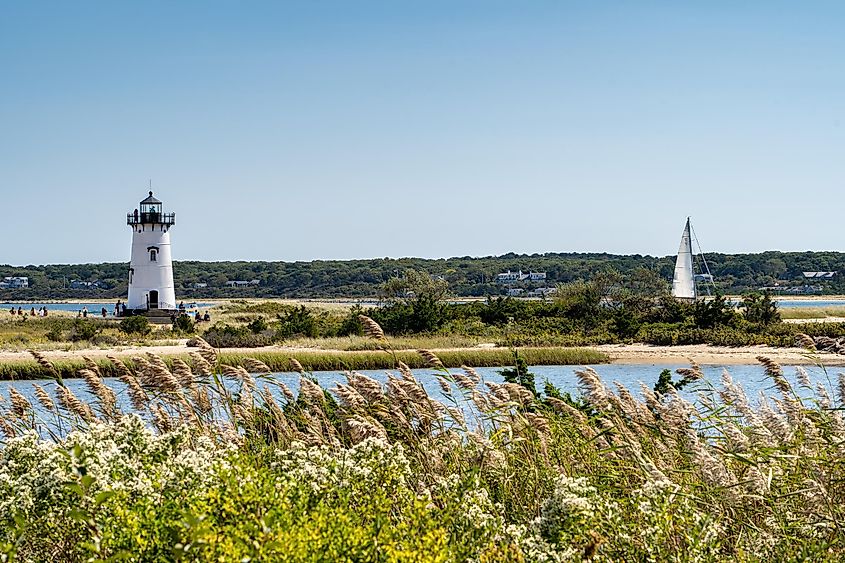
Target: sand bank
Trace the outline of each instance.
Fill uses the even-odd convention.
[[[845,366],[845,356],[822,352],[811,354],[801,348],[780,348],[765,346],[733,347],[723,347],[704,345],[656,346],[645,344],[628,344],[624,345],[608,345],[594,346],[593,348],[608,354],[614,363],[625,364],[675,364],[693,361],[699,364],[732,365],[757,364],[757,356],[766,356],[781,364],[809,364],[820,363],[831,366]]]

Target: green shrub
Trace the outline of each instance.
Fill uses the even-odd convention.
[[[145,316],[135,315],[136,316],[131,316],[124,319],[120,322],[119,330],[129,335],[136,335],[143,336],[148,335],[151,331],[150,323]]]
[[[225,324],[217,324],[203,332],[203,337],[211,346],[219,348],[233,348],[242,347],[247,348],[267,346],[274,342],[274,337],[272,333],[268,331],[260,334],[256,334],[246,327],[236,327]]]
[[[191,318],[189,315],[183,314],[176,317],[173,323],[173,329],[178,332],[185,333],[189,334],[195,332],[196,328],[195,322]]]
[[[88,319],[78,318],[74,320],[69,333],[69,339],[74,342],[81,341],[87,341],[92,339],[100,333],[102,329],[96,322]]]

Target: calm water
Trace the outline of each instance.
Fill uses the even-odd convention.
[[[762,367],[754,365],[737,365],[731,366],[703,365],[704,380],[695,384],[705,389],[710,385],[719,388],[722,369],[727,369],[735,381],[741,384],[752,401],[762,392],[767,395],[773,394],[771,382],[765,375]],[[609,385],[616,380],[638,395],[640,382],[652,387],[662,369],[675,369],[689,364],[664,365],[621,364],[605,364],[592,366]],[[562,390],[577,395],[579,391],[574,366],[537,366],[530,369],[536,376],[538,390],[548,380]],[[33,382],[41,385],[53,394],[56,383],[52,380],[31,381],[0,381],[0,393],[7,397],[9,387],[13,387],[29,399],[36,408],[41,409],[33,395]],[[826,371],[814,366],[805,366],[813,381],[825,385],[830,395],[835,396],[835,383],[838,373],[845,368],[830,368]],[[431,370],[414,370],[414,374],[432,397],[442,398],[440,387]],[[341,372],[315,372],[314,376],[325,389],[347,380]],[[278,373],[270,376],[270,381],[282,381],[296,393],[298,386],[298,373]],[[104,381],[117,392],[119,401],[126,410],[130,410],[124,385],[114,378],[108,378]],[[73,392],[82,399],[91,399],[83,380],[70,379],[65,382]],[[478,372],[486,380],[498,382],[503,381],[496,368],[478,368]],[[386,371],[361,371],[367,375],[381,381],[386,381]],[[787,377],[796,387],[795,366],[785,366],[784,371]],[[798,393],[809,397],[809,392],[805,390]],[[684,394],[694,400],[693,395],[685,390]],[[51,418],[41,411],[44,420]]]
[[[89,303],[41,303],[13,302],[0,303],[0,314],[5,309],[7,313],[13,306],[16,310],[19,307],[28,312],[33,307],[37,310],[43,306],[47,307],[48,311],[65,311],[78,312],[85,306],[90,313],[99,312],[104,306],[110,315],[113,312],[116,300],[111,302]],[[186,308],[193,305],[201,309],[210,308],[214,304],[199,302],[198,303],[185,301]]]
[[[777,303],[780,308],[845,308],[845,300],[838,300],[834,299],[828,300],[801,300],[785,298],[776,298]]]

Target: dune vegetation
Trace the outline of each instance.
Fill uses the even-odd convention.
[[[93,398],[88,402],[73,394],[42,354],[33,355],[56,379],[27,396],[9,386],[0,405],[0,428],[5,436],[0,454],[0,550],[4,561],[270,561],[691,561],[842,560],[845,487],[841,478],[845,437],[845,378],[830,386],[814,386],[805,372],[792,387],[777,364],[760,358],[774,389],[768,399],[750,400],[726,372],[718,388],[703,381],[696,365],[680,372],[687,389],[682,397],[665,378],[660,392],[607,385],[591,368],[578,372],[582,393],[574,399],[550,386],[538,390],[523,362],[505,373],[505,383],[484,382],[473,368],[449,369],[430,351],[417,352],[440,382],[441,394],[432,397],[402,362],[384,382],[353,372],[332,389],[321,389],[295,360],[290,361],[299,374],[296,389],[288,388],[257,358],[233,365],[202,340],[189,361],[173,360],[169,365],[152,354],[137,358],[131,368],[115,358],[120,383],[107,385],[97,364],[89,362],[81,372]],[[380,326],[363,317],[367,335],[391,349]]]

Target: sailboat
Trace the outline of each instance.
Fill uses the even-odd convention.
[[[682,236],[675,266],[672,288],[672,295],[677,299],[694,301],[699,297],[694,270],[695,257],[693,253],[693,231],[688,216]],[[698,277],[712,283],[712,276],[699,246],[699,251],[706,273]]]

